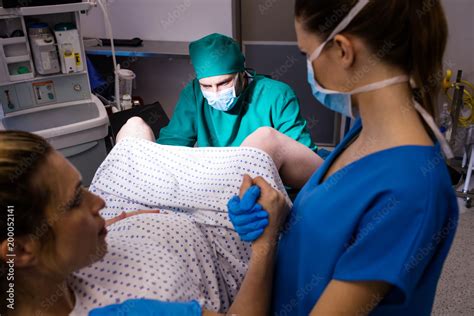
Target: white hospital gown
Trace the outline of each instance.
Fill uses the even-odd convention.
[[[111,225],[107,236],[108,252],[102,260],[74,274],[70,281],[76,296],[76,305],[72,315],[86,315],[90,309],[120,302],[132,298],[147,298],[168,301],[189,301],[195,299],[209,310],[224,312],[229,308],[239,288],[247,269],[251,250],[249,244],[241,241],[229,221],[226,204],[233,195],[238,194],[243,175],[261,176],[276,188],[285,193],[278,171],[270,157],[262,151],[252,148],[193,148],[166,146],[135,138],[126,138],[115,147],[96,173],[90,190],[104,199],[107,205],[101,213],[107,220],[125,211],[161,209],[160,214],[144,214],[128,218]]]

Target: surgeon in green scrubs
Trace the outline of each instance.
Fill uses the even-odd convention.
[[[240,50],[238,43],[231,38],[220,34],[212,34],[189,44],[192,63],[196,72],[196,79],[192,80],[182,91],[173,116],[168,126],[162,129],[157,140],[159,144],[167,145],[209,147],[226,147],[239,146],[245,138],[254,132],[260,127],[271,127],[305,145],[316,152],[316,148],[306,127],[307,123],[300,115],[299,102],[293,90],[286,84],[249,71],[245,67],[245,59]]]

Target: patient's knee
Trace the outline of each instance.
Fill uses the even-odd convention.
[[[129,119],[128,120],[126,124],[134,125],[136,126],[140,126],[144,125],[148,126],[144,120],[140,117],[136,116]]]
[[[275,154],[278,149],[279,136],[279,132],[273,128],[269,127],[260,127],[254,132],[246,138],[242,145],[243,146],[254,147],[262,150],[266,152],[272,156]]]
[[[260,127],[248,137],[249,140],[255,143],[260,144],[264,144],[271,145],[277,143],[278,139],[278,131],[271,127]]]
[[[273,139],[274,141],[277,137],[278,131],[271,127],[270,127],[264,126],[266,127],[261,127],[257,129],[254,133],[257,137],[263,140],[267,140],[271,141]]]
[[[139,138],[151,141],[155,141],[156,140],[153,132],[150,126],[140,117],[131,117],[127,122],[121,129],[118,134],[116,142],[118,143],[126,137],[132,137]]]

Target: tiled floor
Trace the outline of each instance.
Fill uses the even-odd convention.
[[[460,221],[454,242],[449,255],[446,261],[442,275],[438,286],[436,298],[432,316],[441,316],[474,315],[474,207],[470,209],[466,209],[461,199],[460,208]]]

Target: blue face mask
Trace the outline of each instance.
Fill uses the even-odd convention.
[[[307,62],[308,74],[308,82],[311,87],[313,95],[319,102],[328,108],[345,116],[353,118],[354,116],[351,96],[355,94],[377,90],[392,85],[409,81],[409,77],[405,75],[392,78],[384,81],[378,82],[362,87],[356,89],[349,92],[342,92],[325,89],[315,79],[312,63],[315,60],[320,56],[324,48],[333,38],[347,27],[355,16],[365,7],[369,0],[360,0],[342,22],[339,24],[326,41],[321,44],[310,56]]]
[[[347,117],[354,118],[355,116],[353,112],[352,100],[351,96],[355,94],[377,90],[392,85],[409,81],[409,77],[405,75],[399,76],[358,88],[349,92],[341,92],[325,89],[315,80],[314,72],[311,60],[308,60],[308,81],[312,89],[313,96],[322,104],[326,107]]]
[[[206,99],[209,105],[215,109],[221,111],[228,111],[232,109],[236,105],[238,97],[236,90],[236,83],[234,83],[234,86],[230,88],[217,92],[213,92],[202,90],[203,95]],[[238,74],[235,81],[237,82]]]
[[[341,114],[349,117],[353,117],[350,95],[348,95],[334,91],[329,91],[322,88],[317,82],[315,78],[312,62],[307,61],[308,75],[308,82],[311,87],[313,96],[323,105],[333,111],[337,112]]]

